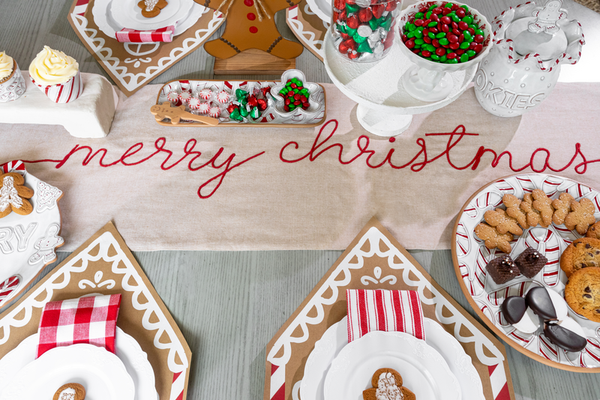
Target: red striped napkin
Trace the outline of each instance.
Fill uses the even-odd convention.
[[[348,342],[355,340],[372,331],[404,332],[412,335],[420,339],[425,339],[424,320],[420,299],[417,291],[347,289],[346,293],[347,297],[347,310]]]
[[[82,343],[92,344],[97,346],[104,347],[111,352],[115,353],[115,343],[116,325],[121,299],[121,294],[94,296],[46,303],[42,314],[39,329],[39,340],[37,358],[47,351],[56,347]]]
[[[142,31],[124,28],[116,33],[116,38],[118,42],[131,43],[139,43],[162,42],[171,42],[175,28],[174,24],[166,27],[155,30]]]

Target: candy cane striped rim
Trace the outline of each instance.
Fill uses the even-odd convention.
[[[20,160],[14,160],[0,165],[0,169],[1,169],[3,173],[16,172],[20,173],[24,175],[26,172],[25,164]]]

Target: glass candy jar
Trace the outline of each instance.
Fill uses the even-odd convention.
[[[332,35],[334,45],[343,56],[353,61],[360,62],[374,62],[380,60],[387,55],[394,40],[394,30],[396,19],[402,4],[402,0],[333,0],[332,21],[328,33]]]

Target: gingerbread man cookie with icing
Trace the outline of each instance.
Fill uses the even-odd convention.
[[[207,52],[213,56],[222,59],[226,59],[249,49],[259,49],[280,58],[289,59],[298,57],[303,51],[303,45],[284,38],[277,29],[275,22],[275,14],[279,11],[298,4],[300,0],[194,0],[200,4],[218,10],[226,14],[226,29],[220,38],[205,43],[204,47]]]
[[[28,215],[33,211],[33,207],[27,199],[30,199],[34,194],[33,190],[25,186],[24,185],[25,181],[23,176],[18,173],[13,172],[0,175],[0,218],[5,217],[14,211],[16,213],[20,215]]]
[[[416,398],[415,394],[407,388],[403,386],[403,381],[401,375],[396,370],[389,368],[381,368],[374,373],[371,381],[373,388],[367,389],[363,391],[363,400],[415,400]]]
[[[142,0],[137,4],[141,11],[142,15],[146,18],[153,18],[157,16],[161,13],[162,9],[166,7],[169,3],[165,0]]]
[[[76,383],[67,383],[59,388],[55,393],[52,400],[84,400],[86,395],[85,389],[83,385]]]

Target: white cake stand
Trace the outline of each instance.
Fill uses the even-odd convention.
[[[357,63],[343,57],[335,47],[332,37],[328,32],[325,37],[324,63],[328,74],[333,83],[347,96],[358,103],[357,116],[359,122],[366,130],[374,134],[388,137],[400,134],[410,127],[412,115],[430,112],[442,108],[457,99],[468,87],[475,75],[481,57],[468,62],[465,66],[433,63],[426,60],[421,60],[405,48],[396,29],[394,43],[388,55],[380,61],[372,63]],[[428,75],[424,67],[442,71],[446,88],[444,96],[428,96],[428,93],[419,93],[411,88],[407,91],[404,83],[417,77],[416,71],[421,71],[420,75]],[[415,13],[411,6],[402,12],[400,19],[409,12]],[[424,101],[412,96],[424,99],[435,97],[435,101]]]

